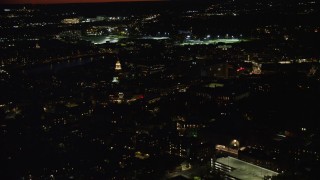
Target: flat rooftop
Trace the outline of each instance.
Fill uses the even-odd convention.
[[[259,180],[264,179],[265,176],[276,176],[279,174],[278,173],[255,165],[238,159],[231,157],[222,157],[224,158],[219,158],[216,160],[217,162],[235,169],[227,173],[229,175],[236,178],[246,180]]]

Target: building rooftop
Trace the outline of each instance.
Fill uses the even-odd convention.
[[[238,179],[251,180],[257,180],[264,179],[265,176],[274,176],[278,175],[278,173],[261,167],[255,165],[232,157],[221,157],[223,158],[218,158],[217,161],[219,163],[230,167],[235,169],[227,173],[229,175]]]

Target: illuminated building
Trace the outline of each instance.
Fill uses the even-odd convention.
[[[119,83],[119,77],[113,77],[113,78],[112,82],[115,83]]]
[[[169,146],[169,150],[168,152],[169,154],[181,157],[188,157],[189,155],[189,149],[188,149],[185,147],[180,143],[181,144],[170,143]]]
[[[230,45],[219,45],[217,48],[225,51],[233,47]]]
[[[62,19],[62,23],[67,24],[78,24],[80,22],[79,18],[68,18],[63,20]]]
[[[255,63],[257,62],[252,62],[252,67],[253,69],[251,73],[254,74],[258,74],[256,75],[261,74],[261,64]]]
[[[116,94],[109,95],[110,102],[117,103],[123,103],[125,99],[124,98],[124,93],[122,92],[120,92]]]
[[[240,144],[238,140],[232,140],[232,142],[230,144],[231,148],[238,149],[239,149]]]
[[[242,100],[247,98],[250,96],[250,92],[245,88],[230,88],[230,86],[226,86],[222,84],[216,83],[211,83],[211,84],[204,86],[201,88],[195,88],[193,87],[189,88],[190,92],[194,92],[197,97],[202,97],[204,101],[213,101],[217,103],[219,105],[231,105]]]
[[[122,69],[120,61],[119,60],[116,62],[115,69],[117,71],[121,71]]]
[[[221,157],[223,158],[218,158],[214,164],[214,166],[215,170],[220,172],[223,173],[226,179],[265,179],[268,177],[276,176],[279,174],[276,172],[247,162],[231,157]]]
[[[121,64],[119,60],[118,59],[115,65],[115,75],[112,80],[112,83],[117,83],[115,84],[119,83],[122,76],[122,68]]]
[[[216,64],[209,66],[208,66],[202,69],[201,74],[201,76],[214,77],[216,78],[227,79],[233,76],[234,76],[235,73],[232,66],[230,64],[226,63],[218,63],[220,64]]]
[[[41,47],[37,42],[36,45],[35,49],[36,47],[36,49],[40,49]]]
[[[151,156],[148,154],[140,153],[142,152],[138,151],[136,152],[135,153],[135,157],[142,160],[147,159]]]

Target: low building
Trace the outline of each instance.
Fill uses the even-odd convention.
[[[217,171],[221,172],[225,174],[226,179],[238,179],[249,180],[247,179],[254,180],[261,180],[269,178],[273,176],[277,176],[279,174],[278,173],[247,162],[231,157],[223,157],[217,159],[213,166],[215,166],[213,168]]]

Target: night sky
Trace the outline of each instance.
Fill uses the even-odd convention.
[[[126,2],[149,1],[165,1],[163,0],[0,0],[0,5],[1,3],[6,4],[47,4],[64,3],[89,3],[108,2]]]

